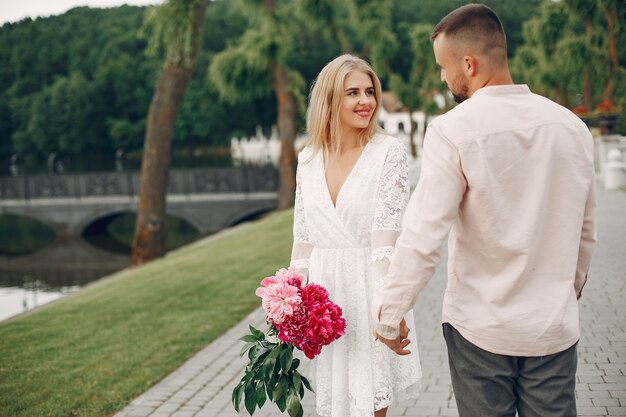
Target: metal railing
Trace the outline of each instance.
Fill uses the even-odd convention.
[[[30,175],[13,177],[0,177],[0,200],[25,200],[41,198],[76,198],[98,196],[132,196],[137,195],[139,188],[139,172],[111,172],[81,174]],[[170,171],[167,195],[183,195],[217,193],[235,193],[272,192],[278,190],[278,170],[272,166],[258,167],[220,168],[179,170]]]

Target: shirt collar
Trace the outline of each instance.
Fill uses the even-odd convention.
[[[532,92],[526,84],[514,84],[512,85],[496,85],[483,87],[474,92],[472,96],[479,95],[487,95],[520,94],[528,94]]]

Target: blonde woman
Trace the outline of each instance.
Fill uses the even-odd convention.
[[[366,61],[350,55],[342,55],[325,66],[312,87],[307,117],[308,144],[299,154],[294,222],[294,242],[291,265],[299,269],[312,282],[320,284],[328,290],[333,301],[342,307],[347,326],[345,335],[324,349],[313,362],[311,377],[315,383],[317,413],[322,416],[345,417],[384,417],[391,403],[417,396],[421,370],[416,345],[411,345],[412,354],[405,356],[396,355],[372,337],[370,310],[374,293],[381,287],[401,224],[401,218],[409,197],[409,182],[405,147],[399,140],[387,135],[377,125],[377,114],[381,101],[381,86],[378,78]],[[404,339],[413,325],[412,312],[408,312],[403,327]]]

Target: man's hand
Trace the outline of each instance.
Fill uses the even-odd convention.
[[[409,333],[409,329],[404,319],[400,322],[400,332],[399,336],[395,340],[387,339],[381,336],[374,332],[374,339],[382,342],[393,351],[397,354],[403,356],[412,353],[405,347],[410,344],[410,340],[407,338]]]

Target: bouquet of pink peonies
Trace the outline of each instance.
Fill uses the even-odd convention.
[[[249,360],[243,377],[233,390],[232,401],[236,411],[239,412],[239,405],[245,393],[245,407],[252,416],[257,406],[261,408],[268,398],[277,405],[281,412],[287,411],[291,417],[302,417],[303,411],[300,400],[304,397],[304,387],[312,391],[309,381],[298,372],[299,360],[293,357],[294,346],[311,359],[321,352],[322,347],[329,344],[344,334],[346,324],[340,307],[331,301],[327,292],[321,285],[309,284],[302,287],[302,278],[294,268],[282,268],[275,275],[263,279],[255,294],[262,298],[262,305],[266,313],[269,328],[266,334],[250,325],[251,333],[240,338],[246,343],[241,352],[241,357],[247,352]]]

